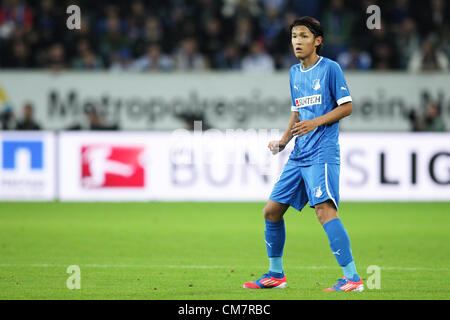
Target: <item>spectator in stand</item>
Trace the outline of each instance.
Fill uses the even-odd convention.
[[[85,40],[89,43],[89,47],[94,51],[96,55],[102,55],[98,47],[99,39],[97,39],[97,35],[92,28],[92,23],[90,19],[87,14],[81,16],[81,28],[72,30],[69,32],[65,32],[63,39],[64,39],[64,47],[66,50],[66,54],[70,57],[75,57],[78,53],[78,45],[81,41]]]
[[[193,20],[189,17],[190,11],[186,4],[174,7],[170,14],[170,18],[165,22],[168,26],[166,34],[166,38],[170,41],[170,46],[168,51],[173,51],[177,49],[177,45],[182,42],[186,38],[196,38],[199,34],[196,29],[196,26]]]
[[[207,23],[210,19],[218,17],[220,15],[221,7],[221,1],[213,0],[197,0],[192,2],[192,8],[191,17],[197,25],[199,33],[200,35],[202,29]]]
[[[147,18],[147,9],[145,5],[142,0],[134,0],[131,4],[131,11],[130,15],[127,20],[127,35],[130,39],[134,40],[139,38],[143,36]]]
[[[431,20],[435,31],[439,30],[444,27],[445,23],[446,15],[449,11],[449,3],[443,0],[431,0]],[[448,16],[447,14],[447,18],[448,20]]]
[[[409,18],[404,19],[399,28],[395,40],[396,47],[398,54],[398,64],[401,69],[406,69],[412,56],[420,47],[420,39],[416,29],[416,25],[413,19]]]
[[[272,57],[274,59],[275,67],[279,67],[282,62],[282,55],[280,52],[278,47],[279,35],[283,34],[284,22],[283,17],[281,13],[286,3],[282,0],[273,1],[269,0],[265,0],[264,3],[265,12],[263,16],[259,19],[259,29],[262,33],[265,44],[267,51]],[[285,39],[284,43],[288,44],[290,37]]]
[[[32,59],[30,51],[28,47],[24,41],[18,38],[12,45],[10,49],[9,57],[4,65],[9,68],[16,68],[21,69],[32,68],[33,64],[32,63]]]
[[[416,50],[412,56],[407,69],[411,72],[430,71],[449,71],[449,62],[448,58],[445,53],[437,49],[435,45],[436,40],[431,35],[426,38],[422,45],[422,49]]]
[[[288,4],[288,11],[292,12],[297,16],[309,16],[317,19],[320,20],[320,9],[323,2],[323,0],[305,1],[301,1],[291,0]]]
[[[373,69],[387,71],[385,70],[395,69],[398,67],[396,58],[398,55],[395,50],[395,44],[393,41],[394,35],[387,32],[386,22],[381,21],[381,28],[373,30],[370,34],[371,38],[371,43],[369,51],[371,52]]]
[[[424,125],[424,131],[439,132],[443,132],[446,130],[444,120],[441,115],[441,106],[435,103],[429,103],[426,109]]]
[[[349,50],[342,53],[338,56],[337,61],[343,70],[356,70],[365,71],[370,69],[371,65],[371,59],[370,55],[366,52],[361,50],[357,45],[354,44],[350,46]]]
[[[167,40],[165,36],[163,27],[159,18],[155,16],[152,16],[148,18],[147,17],[143,31],[143,37],[138,40],[138,44],[139,42],[143,46],[144,52],[137,50],[135,51],[139,54],[147,52],[148,45],[154,43],[158,43],[162,46],[162,50],[167,50],[169,44],[167,44]]]
[[[175,56],[176,66],[177,70],[184,71],[200,71],[205,70],[208,66],[206,61],[202,54],[198,51],[198,47],[197,42],[195,38],[187,38],[182,41],[181,45],[176,52]]]
[[[88,129],[91,130],[118,130],[119,126],[116,124],[112,125],[108,125],[104,123],[103,119],[94,108],[91,110],[87,111],[86,114],[88,121]]]
[[[99,46],[100,52],[103,58],[109,63],[111,55],[115,52],[117,52],[124,48],[128,47],[130,43],[129,43],[128,39],[122,31],[120,24],[120,20],[117,16],[111,15],[106,22],[106,32],[100,38]]]
[[[101,57],[95,55],[91,49],[90,45],[86,39],[84,39],[79,42],[78,47],[78,56],[73,59],[72,65],[74,69],[81,70],[101,70],[104,66]]]
[[[200,40],[201,47],[201,51],[205,54],[209,61],[211,66],[213,69],[217,68],[216,62],[215,58],[222,49],[225,40],[222,32],[222,28],[220,20],[214,17],[207,18],[207,20],[203,29],[204,31]]]
[[[33,16],[32,9],[21,0],[3,0],[0,6],[0,38],[7,38],[11,36],[15,29],[19,27],[23,27],[27,30],[31,29],[33,22]]]
[[[48,49],[48,53],[47,53],[44,67],[49,69],[54,72],[58,72],[63,70],[67,68],[68,66],[66,59],[64,47],[59,43],[55,43]]]
[[[16,126],[16,122],[14,113],[11,106],[7,105],[0,114],[0,129],[3,130],[14,130]]]
[[[240,56],[239,47],[233,42],[229,42],[222,51],[217,54],[215,58],[215,65],[218,69],[225,70],[241,70],[241,60]]]
[[[440,50],[443,52],[450,58],[450,25],[448,25],[442,30],[441,34],[440,41],[438,45],[438,50]]]
[[[345,8],[343,0],[331,0],[329,7],[325,9],[321,22],[326,38],[324,41],[323,55],[331,59],[335,60],[339,54],[347,49],[347,45],[351,38],[351,32],[353,28],[353,14]]]
[[[293,65],[299,63],[299,60],[295,56],[292,49],[292,46],[289,41],[291,37],[290,26],[293,22],[298,16],[292,13],[287,13],[284,17],[284,25],[279,34],[276,41],[276,49],[273,54],[277,68],[288,69]]]
[[[111,57],[111,62],[109,68],[110,71],[117,72],[129,71],[129,69],[133,62],[132,56],[130,50],[126,48],[125,48],[117,52],[113,53]]]
[[[276,41],[278,36],[282,30],[284,25],[282,17],[278,8],[274,6],[269,6],[262,17],[259,20],[259,30],[261,31],[268,48],[270,52],[276,51]]]
[[[167,55],[162,53],[161,48],[159,44],[153,44],[149,46],[146,54],[141,57],[133,62],[130,66],[128,70],[133,71],[139,72],[144,71],[170,71],[174,67],[174,63],[171,58]]]
[[[60,7],[55,6],[54,0],[40,0],[39,3],[39,7],[34,18],[34,29],[39,29],[38,35],[37,33],[39,45],[43,46],[47,46],[51,45],[54,39],[62,39],[64,36],[65,26],[60,22],[64,21],[64,17],[65,11]]]
[[[413,17],[411,7],[410,0],[395,0],[394,3],[390,19],[394,28],[401,25],[405,19],[410,19]]]
[[[242,70],[247,71],[273,71],[275,68],[275,64],[273,59],[265,50],[263,44],[259,41],[254,41],[252,44],[251,49],[249,54],[243,58],[242,63]]]
[[[444,132],[446,130],[445,123],[441,115],[441,107],[439,104],[429,101],[425,107],[425,112],[422,116],[418,116],[415,110],[411,111],[409,114],[409,118],[412,127],[412,131]]]
[[[16,128],[16,130],[39,130],[41,129],[39,124],[34,120],[33,107],[30,103],[27,103],[23,108],[23,116],[22,120],[18,121]]]
[[[249,50],[251,45],[254,38],[254,30],[252,22],[249,18],[241,18],[237,20],[235,27],[234,37],[233,41],[238,45],[241,53],[246,54]]]
[[[376,5],[380,6],[380,0],[359,0],[354,2],[356,2],[356,6],[353,12],[354,21],[352,30],[351,31],[351,38],[350,42],[358,45],[359,48],[363,51],[367,51],[372,56],[372,52],[371,50],[374,39],[374,33],[378,30],[371,30],[367,28],[367,18],[368,20],[367,8],[372,5]],[[327,39],[324,39],[324,46],[327,46]],[[384,18],[385,14],[380,17]]]
[[[257,18],[261,13],[261,8],[258,0],[248,0],[244,1],[240,0],[223,0],[222,13],[225,17],[231,18],[229,17],[240,17],[247,16]]]

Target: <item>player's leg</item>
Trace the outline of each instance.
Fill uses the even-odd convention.
[[[275,273],[281,275],[283,274],[282,259],[286,235],[285,232],[285,226],[283,216],[286,211],[289,207],[289,205],[280,203],[270,200],[269,199],[263,210],[263,212],[265,223],[265,231],[264,233],[267,253],[269,258],[269,273]]]
[[[283,215],[289,207],[289,204],[280,203],[269,199],[263,210],[263,214],[265,221],[265,228],[264,235],[269,262],[269,272],[264,274],[260,279],[244,283],[243,287],[253,289],[280,288],[285,288],[287,284],[283,269],[282,262],[283,251],[286,237]]]
[[[323,227],[328,237],[331,249],[339,265],[343,268],[344,278],[338,282],[336,286],[325,290],[336,291],[340,291],[363,290],[363,284],[357,272],[352,253],[348,234],[337,213],[339,201],[339,165],[335,164],[315,165],[305,168],[303,175],[307,186],[310,203],[310,206],[314,207],[319,221]]]
[[[351,280],[359,281],[359,277],[356,268],[352,254],[349,236],[342,222],[337,215],[337,211],[333,203],[328,200],[328,201],[315,205],[315,209],[318,219],[326,233],[330,243],[330,247],[338,263],[343,269],[344,276]]]
[[[257,289],[266,288],[282,288],[286,287],[286,279],[282,264],[282,258],[286,235],[283,216],[290,205],[299,210],[307,203],[307,197],[304,189],[304,185],[298,165],[288,161],[278,181],[275,185],[268,201],[263,211],[263,215],[265,220],[265,230],[264,234],[267,252],[269,259],[269,272],[265,274],[259,280],[244,283],[244,288],[253,288]]]
[[[265,239],[267,252],[270,263],[269,272],[277,273],[280,275],[284,274],[282,266],[282,259],[285,240],[285,226],[283,216],[290,205],[300,211],[307,202],[307,195],[304,186],[304,182],[302,177],[300,168],[296,162],[292,161],[288,161],[285,166],[278,182],[275,184],[269,199],[263,211],[265,222]]]
[[[330,288],[324,290],[326,291],[363,291],[363,284],[357,272],[351,249],[350,240],[347,232],[342,222],[337,215],[337,211],[333,202],[328,200],[328,201],[315,205],[316,214],[326,233],[329,240],[331,250],[340,266],[342,267],[344,276],[343,279],[339,279],[337,284]]]

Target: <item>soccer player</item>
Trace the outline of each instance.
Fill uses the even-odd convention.
[[[352,113],[352,99],[341,69],[336,62],[318,55],[322,47],[323,31],[319,21],[310,17],[303,17],[295,20],[291,26],[291,41],[295,55],[301,62],[290,68],[290,85],[292,101],[292,115],[285,133],[279,141],[271,141],[268,146],[273,155],[283,150],[292,138],[296,137],[295,146],[277,182],[263,211],[265,222],[265,239],[269,262],[269,271],[258,280],[244,283],[244,288],[264,289],[269,288],[285,288],[287,284],[282,264],[283,249],[285,242],[285,228],[283,216],[290,205],[300,211],[309,202],[310,207],[314,208],[319,221],[327,234],[332,252],[343,270],[343,278],[338,280],[337,284],[323,291],[363,291],[364,285],[357,272],[350,245],[349,236],[337,214],[339,199],[340,150],[338,141],[339,129],[338,121]]]

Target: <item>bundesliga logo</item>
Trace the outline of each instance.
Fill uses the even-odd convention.
[[[128,187],[137,187],[141,188],[145,186],[144,180],[145,172],[145,166],[143,162],[144,147],[118,147],[106,145],[92,145],[90,146],[83,146],[81,152],[82,160],[81,181],[84,188]]]

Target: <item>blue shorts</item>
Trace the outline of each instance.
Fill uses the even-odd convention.
[[[317,164],[306,166],[300,166],[297,161],[288,160],[284,167],[279,179],[275,184],[269,199],[276,202],[289,205],[300,211],[309,202],[309,206],[313,207],[318,204],[331,199],[337,210],[339,202],[339,180],[340,164]]]

